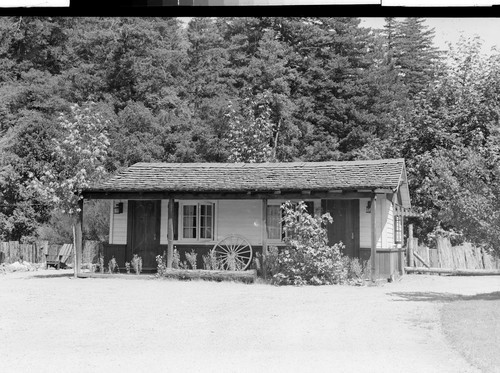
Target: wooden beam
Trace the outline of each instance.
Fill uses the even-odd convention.
[[[376,263],[376,257],[377,235],[376,225],[377,219],[376,220],[377,206],[377,197],[374,193],[371,196],[371,229],[372,233],[371,242],[371,278],[372,282],[375,282],[378,276],[378,269]]]
[[[164,271],[163,276],[166,277],[180,278],[182,279],[186,278],[195,279],[203,279],[220,281],[221,280],[230,280],[228,281],[241,280],[247,282],[253,282],[256,280],[257,274],[256,270],[236,271],[214,270],[200,270],[172,269],[168,269]]]
[[[80,270],[83,242],[83,205],[84,201],[83,198],[78,201],[78,206],[79,210],[77,217],[77,222],[73,228],[74,238],[73,246],[74,250],[74,256],[75,266],[74,273],[75,279],[80,274]]]
[[[262,269],[263,277],[267,279],[267,271],[266,267],[267,263],[267,208],[267,199],[263,199],[262,202]]]
[[[243,192],[225,192],[203,193],[185,192],[187,193],[177,192],[168,193],[146,192],[142,193],[132,192],[118,192],[108,193],[98,192],[84,193],[85,199],[111,199],[134,200],[141,200],[150,199],[148,200],[169,199],[171,198],[180,200],[185,199],[206,199],[234,199],[238,200],[251,199],[293,199],[300,200],[304,198],[304,194],[300,191],[292,192],[287,192],[281,191],[280,195],[273,192],[252,192],[249,194],[245,191]],[[350,199],[371,198],[374,193],[364,192],[347,192],[339,193],[331,191],[311,191],[307,198],[314,199]]]
[[[172,268],[173,253],[173,249],[174,231],[173,226],[174,204],[174,199],[170,198],[168,202],[168,214],[167,237],[168,242],[167,255],[167,268]]]
[[[459,276],[483,276],[500,275],[500,270],[473,269],[459,269],[441,268],[429,267],[431,268],[421,267],[404,267],[405,271],[408,273],[414,273],[418,272],[425,273],[432,273],[452,275]]]
[[[407,265],[410,267],[412,267],[413,257],[413,224],[409,224],[408,227],[408,234],[407,245],[408,249],[407,258]]]
[[[422,257],[420,257],[420,255],[415,252],[413,252],[413,256],[415,256],[425,267],[430,268],[430,266],[426,263]]]

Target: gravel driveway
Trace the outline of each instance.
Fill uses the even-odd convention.
[[[399,282],[377,286],[358,287],[336,286],[310,287],[277,287],[261,284],[219,283],[198,281],[105,279],[73,279],[68,271],[43,270],[35,272],[6,274],[0,277],[0,372],[108,372],[112,371],[141,372],[301,372],[318,371],[341,372],[477,372],[445,340],[439,323],[439,309],[454,293],[467,295],[499,291],[500,277],[473,277],[407,276]]]

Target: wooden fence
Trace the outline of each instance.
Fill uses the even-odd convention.
[[[70,246],[70,255],[66,255],[63,259],[63,262],[68,265],[72,266],[74,261],[74,253],[72,244],[58,245],[60,244],[49,244],[48,241],[41,241],[30,244],[22,244],[16,241],[11,241],[9,242],[0,242],[0,263],[12,263],[21,259],[24,261],[32,263],[41,263],[45,262],[45,255],[49,253],[59,253],[63,246]],[[82,264],[96,263],[99,253],[103,253],[103,243],[96,241],[84,241],[82,257]]]
[[[421,267],[428,266],[432,268],[467,269],[485,269],[487,270],[500,269],[500,259],[491,255],[481,248],[475,247],[468,243],[465,243],[459,246],[452,246],[448,238],[441,237],[437,239],[436,249],[431,249],[425,246],[418,245],[418,239],[413,237],[412,249],[414,254],[411,259],[410,263],[410,267]],[[420,257],[424,262],[417,258]]]

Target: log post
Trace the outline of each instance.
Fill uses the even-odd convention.
[[[77,278],[80,273],[81,257],[82,253],[83,241],[83,203],[84,201],[82,197],[78,202],[79,214],[78,212],[77,222],[73,229],[74,240],[73,244],[74,254],[74,277]]]
[[[267,230],[267,200],[265,197],[262,201],[262,269],[263,277],[267,279],[267,267],[266,269],[267,261],[267,235],[268,237]]]
[[[404,249],[403,251],[404,243],[404,210],[402,206],[399,209],[400,216],[401,232],[401,238],[402,242],[400,248],[400,271],[401,275],[405,275],[404,266]]]
[[[408,234],[407,245],[408,249],[407,258],[407,265],[410,267],[412,267],[413,259],[413,224],[409,224],[408,227]]]
[[[167,256],[167,268],[172,268],[173,252],[173,247],[174,233],[173,226],[174,204],[174,199],[170,198],[168,202],[168,216],[167,237],[168,241]]]
[[[374,193],[371,198],[371,228],[372,232],[371,243],[371,278],[372,282],[376,281],[378,274],[378,269],[376,265],[376,250],[377,242],[376,219],[376,214],[377,212],[376,207],[377,201],[377,197]]]

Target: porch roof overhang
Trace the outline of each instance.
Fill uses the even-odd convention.
[[[166,199],[170,198],[217,199],[227,199],[288,198],[293,199],[304,198],[369,198],[375,193],[401,193],[401,200],[405,208],[410,206],[403,159],[387,159],[385,160],[334,162],[247,163],[138,163],[122,171],[105,181],[83,190],[82,194],[85,199]]]

